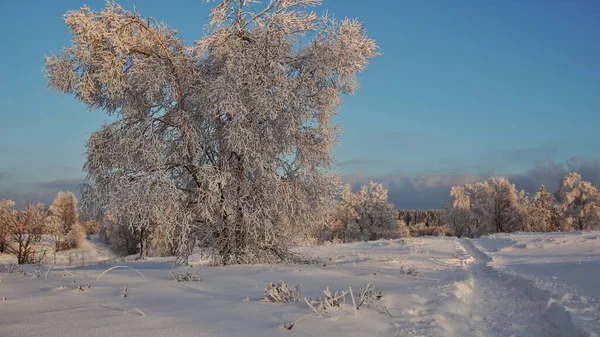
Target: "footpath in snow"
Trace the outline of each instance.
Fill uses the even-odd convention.
[[[560,332],[562,336],[586,336],[596,337],[600,335],[600,231],[584,231],[565,233],[533,233],[499,234],[467,241],[466,247],[470,247],[474,254],[488,260],[487,265],[502,282],[515,289],[537,304],[539,310]]]

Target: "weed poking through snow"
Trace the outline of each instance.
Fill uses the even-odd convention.
[[[407,269],[403,268],[405,267],[400,267],[400,273],[406,275],[417,277],[423,277],[423,276],[415,267],[411,267]]]
[[[24,274],[24,269],[14,264],[6,264],[8,265],[4,265],[0,268],[0,272],[7,274]]]
[[[299,300],[301,290],[299,285],[295,286],[295,290],[290,290],[287,285],[284,281],[279,281],[281,282],[277,284],[271,283],[265,289],[263,302],[285,303],[296,302]]]
[[[393,317],[390,313],[388,308],[383,304],[385,293],[373,284],[369,283],[359,290],[357,296],[359,301],[357,305],[351,286],[346,290],[332,293],[328,286],[324,291],[325,297],[320,297],[316,300],[310,299],[305,297],[303,300],[313,312],[304,316],[293,322],[284,322],[283,327],[290,330],[299,322],[311,316],[316,316],[333,318],[334,316],[329,313],[331,309],[340,308],[347,303],[346,298],[349,294],[355,314],[358,315],[358,310],[363,306],[375,309],[384,313],[391,317]]]
[[[181,273],[170,271],[171,275],[173,275],[174,279],[178,282],[200,281],[201,281],[201,277],[200,279],[199,276],[200,275],[188,273],[190,272]]]

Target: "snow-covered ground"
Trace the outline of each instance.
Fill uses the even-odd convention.
[[[568,336],[600,334],[600,231],[581,231],[566,233],[543,233],[496,234],[489,237],[471,240],[475,248],[489,259],[488,265],[497,273],[500,278],[525,294],[532,300],[537,302],[545,316],[550,320],[556,322],[564,329],[571,330]]]
[[[450,238],[420,238],[300,248],[300,252],[320,259],[324,263],[309,265],[274,265],[207,267],[198,262],[195,266],[172,269],[172,265],[164,259],[119,262],[97,241],[86,242],[78,253],[86,256],[84,266],[62,264],[48,271],[48,266],[25,266],[26,273],[0,274],[0,310],[0,336],[216,336],[515,336],[594,336],[600,333],[598,317],[598,283],[600,279],[600,232],[561,234],[511,234],[473,240]],[[362,307],[356,313],[349,298],[341,307],[328,310],[328,316],[308,316],[288,331],[283,326],[313,312],[304,301],[289,303],[267,303],[262,301],[265,286],[284,279],[290,287],[301,285],[300,297],[319,298],[326,287],[335,290],[353,289],[355,294],[366,283],[373,283],[386,292],[383,304],[387,310]],[[169,271],[197,273],[202,281],[175,282]],[[117,265],[135,268],[142,276],[127,268],[114,269],[97,278],[108,268]]]

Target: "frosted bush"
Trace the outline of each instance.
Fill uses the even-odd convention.
[[[277,284],[273,283],[269,283],[268,287],[265,288],[264,297],[264,301],[267,302],[283,303],[296,302],[300,299],[300,287],[298,284],[295,288],[295,290],[290,290],[287,285],[285,281],[281,281]]]

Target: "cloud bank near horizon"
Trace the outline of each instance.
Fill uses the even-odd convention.
[[[342,180],[352,185],[355,190],[372,180],[383,184],[388,190],[389,200],[399,209],[438,209],[443,208],[450,198],[449,194],[451,187],[488,179],[489,175],[468,173],[460,174],[434,174],[408,175],[400,173],[393,173],[381,175],[369,175],[359,172],[342,175]],[[505,175],[519,190],[523,189],[533,195],[543,183],[549,191],[554,191],[559,187],[560,181],[567,173],[574,171],[580,173],[584,179],[600,187],[600,160],[587,157],[573,157],[563,164],[551,161],[535,161],[532,168],[522,173]],[[79,186],[83,182],[83,178],[64,179],[32,183],[24,183],[7,185],[12,175],[8,172],[0,172],[0,198],[11,199],[19,204],[23,202],[42,202],[46,204],[51,204],[58,191],[70,191],[78,194]],[[361,164],[361,160],[356,160],[351,164]]]
[[[439,174],[407,175],[396,173],[377,176],[371,176],[358,172],[350,174],[343,175],[342,180],[352,185],[355,190],[372,180],[383,184],[388,190],[388,199],[399,209],[438,209],[443,208],[450,198],[450,191],[451,187],[488,179],[490,175],[479,175],[471,173],[447,175]],[[561,179],[568,173],[574,171],[582,175],[583,179],[592,182],[595,186],[600,186],[600,160],[586,157],[573,157],[563,164],[550,161],[535,161],[532,168],[522,173],[504,175],[520,190],[525,190],[532,195],[537,192],[541,185],[545,185],[549,191],[554,191],[559,187]]]

